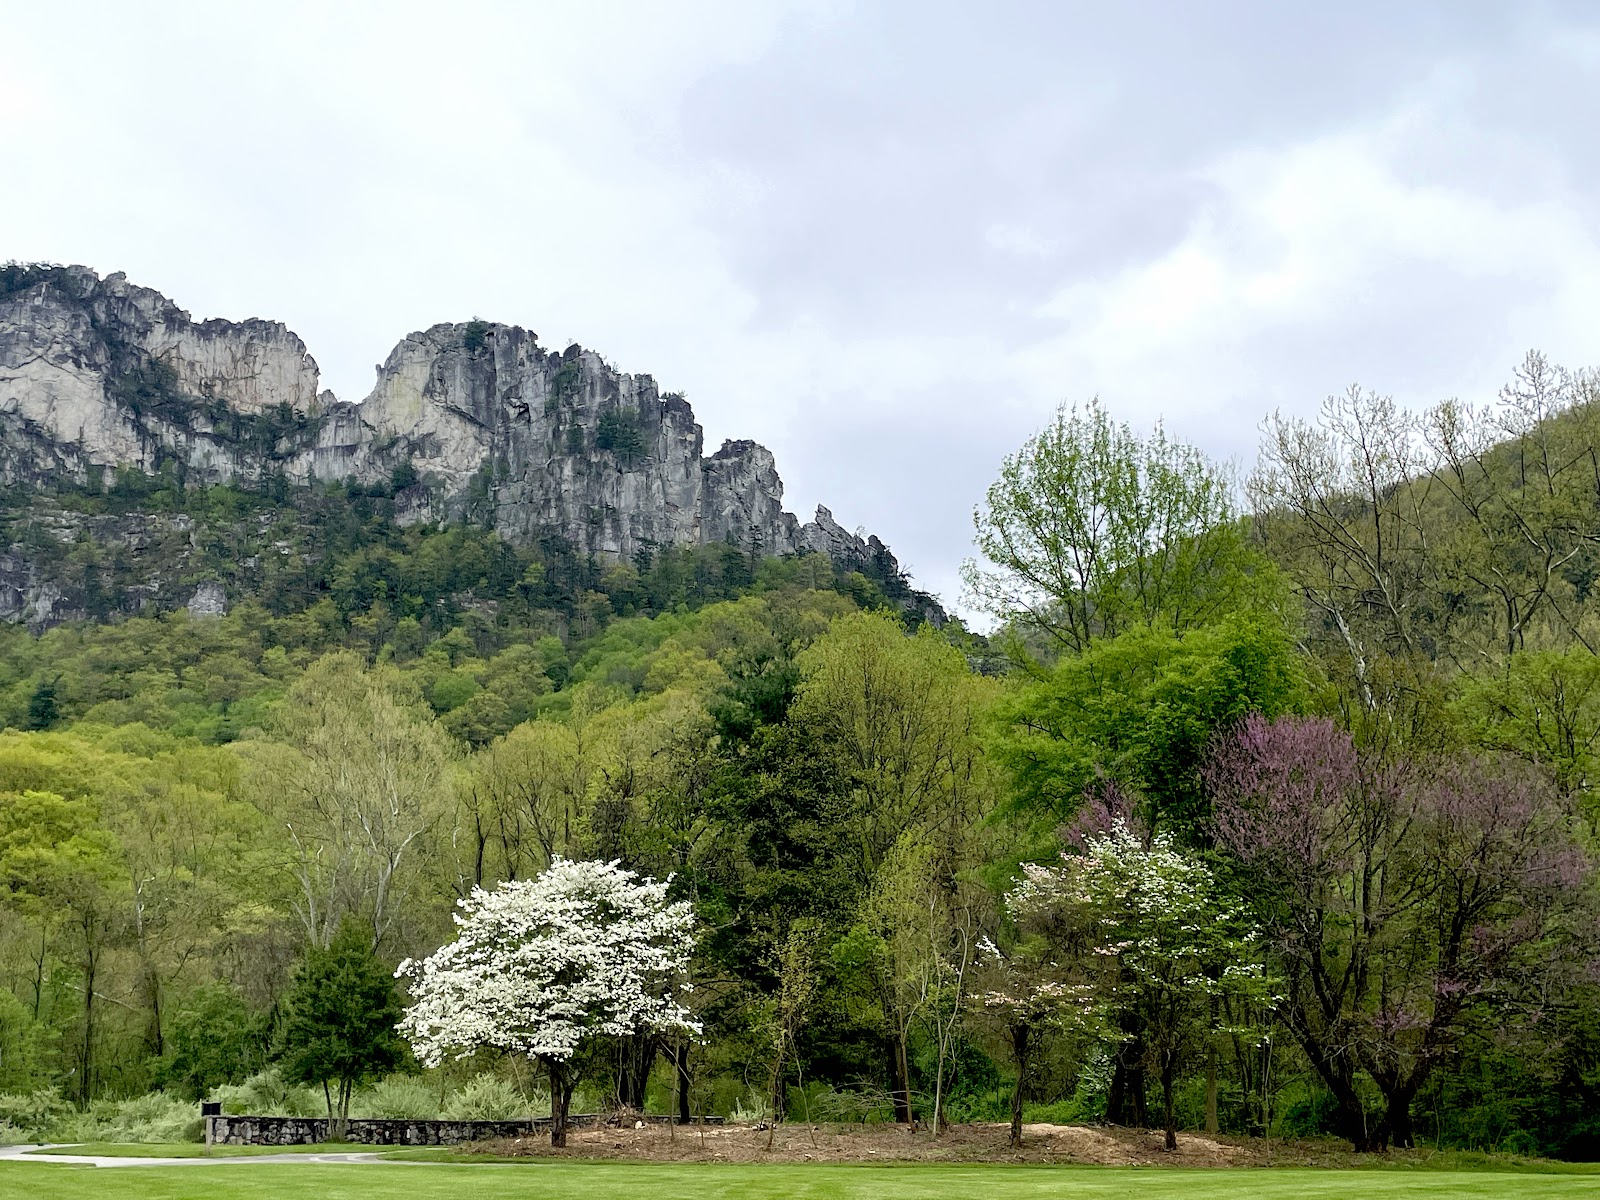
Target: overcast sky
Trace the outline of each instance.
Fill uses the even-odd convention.
[[[0,0],[0,257],[86,263],[162,290],[197,317],[274,317],[300,333],[342,399],[365,396],[376,364],[407,331],[476,316],[527,326],[556,348],[575,340],[690,397],[712,450],[726,437],[753,437],[774,449],[794,512],[826,503],[843,524],[880,533],[923,585],[954,601],[972,515],[1001,458],[1046,420],[1056,404],[1100,395],[1114,412],[1140,424],[1156,418],[1218,455],[1251,459],[1262,415],[1275,408],[1303,412],[1355,381],[1413,403],[1491,395],[1530,346],[1574,367],[1594,363],[1600,319],[1600,5],[1376,3],[765,3],[93,4]]]

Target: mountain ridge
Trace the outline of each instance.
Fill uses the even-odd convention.
[[[91,484],[105,471],[176,472],[181,485],[347,482],[370,486],[391,480],[404,484],[403,521],[481,521],[517,545],[557,536],[578,553],[621,562],[662,547],[728,543],[757,556],[820,552],[845,569],[868,569],[875,578],[900,578],[898,561],[879,538],[846,531],[823,506],[805,523],[783,509],[783,486],[772,452],[754,441],[731,439],[705,455],[703,431],[682,394],[660,391],[653,376],[619,372],[594,351],[575,344],[559,352],[543,348],[532,331],[496,322],[441,323],[402,337],[379,368],[373,391],[356,403],[320,388],[320,370],[302,339],[280,322],[261,319],[195,321],[176,302],[115,272],[103,278],[89,267],[9,264],[0,269],[0,483],[42,485]],[[944,616],[932,598],[913,593],[929,616]]]

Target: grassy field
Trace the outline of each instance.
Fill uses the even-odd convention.
[[[982,1200],[1044,1200],[1137,1197],[1141,1200],[1383,1200],[1390,1198],[1600,1197],[1600,1175],[1436,1171],[1208,1170],[1029,1166],[891,1167],[800,1165],[646,1165],[540,1161],[511,1165],[367,1165],[221,1164],[200,1166],[102,1169],[40,1163],[0,1163],[0,1196],[7,1200],[377,1200],[401,1195],[414,1200],[586,1200],[627,1200],[644,1194],[656,1200]]]

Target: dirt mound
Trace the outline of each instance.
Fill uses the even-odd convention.
[[[1333,1146],[1317,1143],[1282,1144],[1224,1135],[1179,1134],[1177,1151],[1167,1152],[1161,1132],[1102,1126],[1024,1125],[1022,1148],[1009,1147],[1009,1127],[1002,1123],[953,1125],[938,1139],[927,1130],[895,1125],[808,1125],[794,1122],[773,1129],[752,1125],[670,1127],[661,1125],[581,1128],[570,1130],[568,1148],[553,1149],[545,1136],[481,1142],[466,1150],[506,1156],[554,1156],[651,1161],[788,1162],[1026,1162],[1197,1167],[1325,1162],[1330,1165],[1349,1156]]]

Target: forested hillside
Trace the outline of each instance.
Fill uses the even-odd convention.
[[[970,596],[999,622],[990,639],[933,622],[898,570],[722,544],[666,547],[608,561],[554,539],[514,546],[479,519],[416,521],[403,467],[387,483],[184,487],[175,476],[122,471],[59,489],[13,487],[0,510],[15,594],[0,669],[0,1111],[14,1133],[155,1128],[202,1095],[254,1110],[321,1111],[328,1072],[303,1045],[311,983],[336,960],[393,968],[452,939],[457,901],[568,859],[617,861],[692,903],[698,931],[689,1001],[702,1036],[602,1038],[580,1063],[582,1104],[839,1120],[1058,1119],[1344,1137],[1364,1150],[1419,1141],[1592,1157],[1600,1153],[1600,984],[1592,779],[1600,719],[1600,387],[1531,357],[1498,403],[1410,414],[1361,391],[1330,402],[1317,422],[1273,421],[1249,481],[1161,434],[1130,431],[1097,405],[1065,412],[1007,461],[979,514]],[[399,1051],[353,1076],[353,1112],[488,1115],[526,1111],[544,1084],[528,1059],[486,1052],[426,1069]]]

